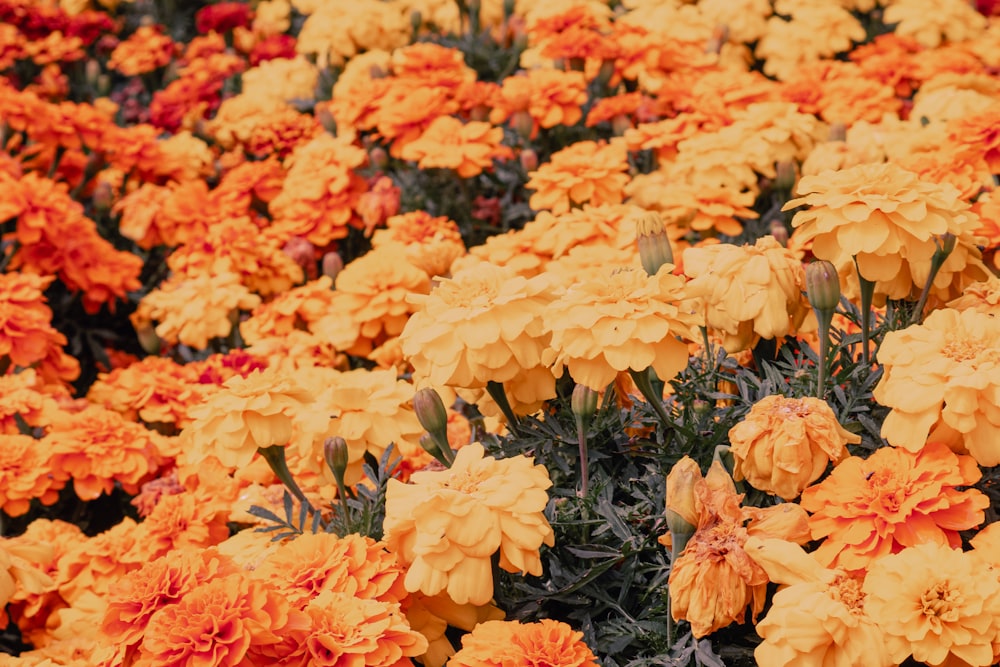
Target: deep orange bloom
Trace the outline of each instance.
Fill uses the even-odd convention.
[[[67,345],[65,337],[51,326],[52,310],[47,306],[43,291],[55,278],[19,273],[0,274],[0,356],[7,357],[14,366],[27,368],[47,355],[50,348]]]
[[[128,39],[120,43],[113,51],[108,62],[108,67],[126,76],[134,76],[153,71],[168,64],[174,58],[177,49],[175,44],[169,36],[163,35],[158,27],[152,26],[141,26]]]
[[[202,494],[183,493],[163,495],[138,527],[139,539],[134,550],[139,560],[153,559],[186,549],[201,549],[217,545],[229,537],[228,518],[228,506]]]
[[[51,505],[58,499],[58,492],[65,484],[66,480],[64,476],[54,474],[51,467],[50,454],[41,442],[28,436],[14,433],[3,435],[4,445],[0,450],[0,509],[10,516],[20,516],[27,512],[32,500],[37,499],[46,505]]]
[[[17,373],[0,376],[0,433],[13,434],[20,433],[19,419],[31,427],[48,426],[54,419],[58,410],[56,399],[66,394],[51,391],[44,387],[42,379],[34,369],[28,368]]]
[[[990,500],[977,489],[960,490],[956,487],[969,487],[980,479],[981,473],[971,457],[953,454],[943,443],[929,443],[916,453],[899,448],[887,447],[878,450],[867,459],[852,456],[839,464],[827,479],[803,492],[800,504],[812,514],[809,521],[813,539],[825,539],[815,554],[822,563],[852,571],[863,570],[885,555],[897,553],[906,547],[932,543],[958,548],[961,544],[959,531],[973,528],[982,522]]]
[[[509,665],[545,665],[549,667],[598,667],[596,657],[583,640],[583,633],[572,629],[569,625],[552,619],[544,619],[533,623],[523,623],[515,621],[487,621],[476,626],[473,631],[462,637],[462,648],[447,662],[455,667],[505,667]]]
[[[88,400],[120,413],[128,420],[141,420],[149,424],[173,424],[182,429],[191,420],[187,416],[188,407],[201,403],[208,388],[198,382],[196,367],[189,365],[181,365],[166,357],[149,356],[127,367],[100,374],[88,393]]]
[[[488,123],[472,121],[464,123],[452,116],[442,116],[435,119],[419,137],[407,143],[399,152],[399,157],[405,160],[416,161],[420,168],[444,168],[454,170],[460,177],[470,178],[492,168],[493,160],[513,158],[513,153],[510,148],[502,144],[503,130]]]
[[[496,124],[508,119],[517,111],[527,111],[532,123],[531,137],[535,136],[539,127],[547,129],[560,125],[571,126],[577,124],[582,118],[582,106],[587,101],[586,80],[582,72],[572,71],[567,72],[548,68],[529,70],[526,75],[511,76],[504,79],[496,105],[490,115],[490,121]]]
[[[989,167],[990,173],[1000,173],[1000,109],[994,106],[983,112],[960,117],[948,123],[949,139],[971,155],[985,160]]]

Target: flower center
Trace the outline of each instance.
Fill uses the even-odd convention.
[[[452,476],[445,485],[445,487],[451,489],[464,493],[472,493],[476,491],[481,483],[488,477],[486,471],[479,471],[467,470]]]
[[[954,340],[947,343],[942,350],[942,354],[955,361],[960,362],[971,361],[978,357],[985,348],[979,341],[959,340]]]
[[[862,614],[865,597],[861,587],[861,582],[858,578],[845,574],[837,577],[831,585],[831,590],[835,592],[835,597],[841,601],[850,611],[853,614]]]
[[[869,476],[868,482],[873,498],[886,510],[891,513],[898,512],[906,495],[906,489],[900,483],[893,471],[885,469],[873,471]]]
[[[958,616],[958,609],[963,600],[960,591],[953,589],[946,581],[938,583],[923,593],[921,600],[923,614],[927,617],[937,619],[941,622],[951,622],[956,620]]]

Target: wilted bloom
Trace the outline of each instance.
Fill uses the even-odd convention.
[[[866,597],[865,610],[882,630],[891,656],[897,664],[911,657],[918,662],[934,665],[960,665],[983,666],[995,664],[994,648],[1000,640],[1000,580],[983,570],[980,560],[972,554],[938,543],[926,542],[880,559],[871,565],[863,587]]]
[[[830,462],[836,463],[847,456],[846,444],[860,444],[861,438],[843,429],[826,401],[815,398],[788,398],[778,395],[770,395],[754,404],[744,420],[732,427],[729,436],[735,461],[734,479],[739,480],[746,479],[754,487],[779,496],[786,500],[793,500],[808,486],[822,475]]]
[[[916,452],[929,440],[944,442],[956,450],[970,453],[980,465],[990,467],[1000,463],[1000,319],[971,310],[961,311],[946,308],[933,311],[922,324],[887,333],[878,353],[885,370],[873,393],[875,400],[892,409],[883,424],[881,433],[891,444]]]
[[[724,347],[731,354],[753,347],[759,339],[779,339],[796,332],[809,310],[801,294],[805,287],[805,273],[794,251],[782,247],[773,236],[763,236],[753,245],[737,246],[725,243],[685,250],[683,257],[684,272],[690,279],[687,284],[688,293],[704,301],[708,326],[722,334]]]
[[[462,637],[462,648],[449,660],[448,665],[455,667],[504,667],[516,665],[545,665],[549,667],[598,667],[596,657],[583,640],[583,633],[572,629],[568,624],[551,619],[543,619],[537,622],[528,623],[494,620],[479,624],[469,633]]]
[[[981,472],[971,457],[955,454],[942,443],[931,442],[915,453],[900,448],[886,447],[877,450],[868,458],[851,457],[841,462],[824,481],[805,490],[800,501],[801,506],[812,513],[809,522],[813,539],[824,540],[815,553],[819,562],[852,571],[864,570],[880,558],[917,544],[932,543],[958,548],[962,545],[959,531],[970,529],[982,523],[990,499],[977,489],[958,490],[973,485],[981,478]]]
[[[792,242],[800,245],[810,242],[813,254],[818,258],[832,262],[841,274],[853,273],[855,264],[861,277],[876,284],[875,293],[895,299],[908,298],[914,289],[919,291],[928,277],[932,259],[940,244],[940,236],[950,232],[959,239],[969,239],[978,224],[957,189],[949,184],[923,181],[915,174],[891,162],[866,164],[801,178],[796,191],[802,196],[787,203],[784,210],[804,205],[808,208],[795,214],[792,224],[796,229]],[[947,288],[954,274],[976,269],[985,278],[978,252],[968,250],[951,257],[934,284]]]
[[[409,484],[390,479],[386,495],[385,539],[387,546],[408,569],[404,582],[406,590],[435,595],[444,591],[457,603],[487,604],[493,596],[492,555],[499,550],[499,566],[510,572],[540,575],[543,569],[538,551],[542,544],[554,545],[554,532],[542,512],[548,501],[547,489],[551,486],[547,470],[521,455],[499,460],[486,456],[482,444],[473,443],[460,449],[451,468],[443,471],[424,471],[413,473]]]
[[[448,386],[466,389],[483,389],[491,382],[509,384],[507,390],[516,413],[535,409],[541,401],[555,396],[555,378],[545,369],[542,358],[548,338],[542,323],[543,312],[552,298],[550,283],[543,275],[527,279],[500,267],[484,263],[455,274],[451,279],[444,279],[426,296],[410,295],[419,308],[410,318],[400,336],[403,354],[414,367],[415,377],[433,386]]]
[[[576,282],[545,311],[545,326],[553,333],[548,357],[552,359],[557,375],[565,365],[575,381],[600,392],[621,372],[630,370],[641,372],[652,366],[663,381],[671,379],[688,364],[688,347],[677,336],[691,337],[696,320],[691,311],[683,279],[670,273],[668,264],[651,277],[642,268],[619,268]]]
[[[249,463],[259,448],[288,445],[296,437],[295,424],[299,413],[315,400],[315,392],[299,385],[297,381],[275,369],[255,371],[245,378],[237,376],[227,380],[219,391],[213,394],[202,404],[192,407],[188,414],[195,419],[180,435],[187,444],[186,456],[188,461],[195,463],[210,455],[217,457],[225,466],[241,468]]]
[[[758,664],[776,667],[825,667],[829,665],[848,667],[889,667],[894,664],[885,646],[883,633],[865,611],[865,594],[861,591],[863,579],[841,571],[824,568],[798,545],[784,540],[750,537],[744,546],[749,556],[766,571],[771,581],[782,585],[772,599],[772,605],[766,617],[757,624],[755,630],[765,640],[753,651]]]

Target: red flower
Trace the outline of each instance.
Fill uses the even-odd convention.
[[[205,7],[198,11],[195,16],[196,30],[203,35],[213,31],[224,33],[239,27],[244,27],[248,26],[253,17],[253,13],[249,5],[239,2],[224,2]]]

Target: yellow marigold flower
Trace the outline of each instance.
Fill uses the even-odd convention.
[[[554,366],[554,373],[560,375],[564,365],[576,381],[598,391],[603,390],[620,372],[632,370],[640,372],[652,366],[661,380],[668,381],[687,366],[689,348],[677,336],[690,338],[697,321],[682,278],[671,274],[669,263],[651,277],[641,268],[617,268],[574,284],[548,307],[544,317],[545,327],[553,333],[547,357]]]
[[[529,279],[514,275],[508,270],[484,263],[442,281],[426,296],[410,295],[420,308],[411,317],[400,336],[403,354],[414,367],[415,376],[433,386],[448,386],[469,389],[484,389],[489,382],[505,383],[516,382],[528,372],[546,365],[541,358],[549,340],[542,323],[543,312],[552,299],[550,284],[543,275]],[[535,389],[540,401],[555,396],[554,378],[550,375]]]
[[[685,250],[683,256],[684,273],[690,278],[687,284],[688,293],[705,303],[708,326],[722,334],[724,347],[731,354],[753,347],[759,339],[776,339],[795,333],[809,311],[808,302],[802,296],[805,289],[805,273],[801,263],[794,252],[781,246],[773,236],[763,236],[753,246],[722,244]]]
[[[267,338],[287,335],[297,330],[309,329],[330,310],[333,292],[333,280],[327,276],[321,276],[302,285],[279,294],[269,301],[255,308],[248,319],[243,320],[240,324],[240,334],[248,345]]]
[[[970,453],[980,465],[990,467],[1000,463],[1000,319],[972,310],[941,309],[932,312],[923,323],[887,334],[879,351],[879,360],[884,368],[884,374],[873,393],[875,400],[892,409],[882,426],[881,433],[891,444],[918,452],[928,440],[944,442],[958,451]]]
[[[964,289],[961,296],[947,303],[948,308],[959,311],[971,310],[994,316],[1000,315],[1000,277],[992,275],[986,281],[973,283]]]
[[[984,575],[979,559],[971,554],[938,543],[922,543],[878,560],[870,568],[863,587],[866,611],[884,632],[886,644],[895,663],[900,663],[911,656],[918,662],[934,665],[969,665],[977,667],[994,664],[994,648],[1000,639],[1000,583],[995,576]]]
[[[745,479],[755,488],[775,494],[787,501],[796,498],[808,486],[822,475],[831,461],[837,463],[847,456],[846,444],[860,444],[861,438],[843,429],[826,401],[815,398],[788,398],[778,395],[770,395],[755,403],[746,417],[728,432],[735,461],[734,478],[739,481]]]
[[[240,277],[234,273],[227,272],[219,274],[203,273],[190,277],[180,274],[167,279],[158,287],[143,297],[137,310],[131,317],[138,328],[143,323],[156,322],[155,331],[161,339],[173,344],[180,343],[198,350],[207,349],[210,339],[227,337],[233,329],[233,314],[241,310],[250,310],[260,304],[260,297],[250,292],[242,283]]]
[[[783,585],[772,598],[772,605],[765,618],[756,625],[756,631],[765,640],[753,651],[758,664],[776,667],[824,667],[828,665],[842,665],[846,667],[889,667],[894,664],[886,648],[882,631],[865,612],[865,595],[862,591],[862,579],[840,571],[823,568],[797,545],[784,540],[750,537],[744,546],[750,557],[766,571],[771,581]]]
[[[509,665],[545,665],[551,667],[598,667],[596,657],[583,640],[583,633],[572,629],[568,624],[551,619],[544,619],[531,623],[496,620],[480,623],[472,632],[462,636],[462,647],[447,664],[454,667],[505,667]]]
[[[303,54],[315,54],[318,67],[339,67],[360,52],[374,50],[390,51],[409,42],[411,31],[408,17],[395,5],[389,5],[378,0],[360,0],[348,3],[333,3],[310,0],[299,0],[292,3],[298,11],[308,16],[296,40],[296,52]]]
[[[114,70],[125,76],[134,76],[150,72],[165,66],[172,61],[177,50],[177,46],[169,36],[162,34],[161,26],[141,26],[127,39],[118,44],[112,52],[107,65],[109,69]]]
[[[569,211],[574,204],[589,203],[596,206],[621,203],[624,196],[624,189],[629,180],[626,144],[620,140],[614,140],[606,145],[593,141],[579,141],[553,154],[548,162],[529,174],[530,178],[525,187],[535,191],[530,200],[531,207],[536,210],[545,209],[557,214]]]
[[[311,331],[327,339],[339,350],[349,354],[364,356],[393,337],[400,335],[417,306],[411,300],[411,295],[426,295],[430,290],[430,278],[425,272],[408,262],[404,251],[396,245],[372,251],[352,261],[337,275],[335,292],[330,296],[329,313],[311,326]]]
[[[897,36],[913,38],[923,46],[933,49],[941,45],[942,41],[959,42],[976,38],[985,30],[988,24],[987,19],[971,5],[960,0],[936,0],[932,4],[926,0],[895,0],[886,7],[883,20],[888,24],[896,24],[894,32]]]
[[[797,73],[801,64],[831,57],[837,53],[849,51],[855,42],[865,41],[865,31],[860,22],[838,3],[802,2],[786,0],[775,3],[775,13],[791,16],[789,22],[775,15],[767,20],[765,33],[760,39],[754,53],[759,58],[765,60],[764,73],[782,80],[788,79]]]
[[[676,241],[691,234],[692,230],[709,235],[724,234],[737,237],[743,230],[743,223],[736,218],[754,219],[760,216],[750,208],[757,197],[752,190],[741,191],[728,185],[692,182],[678,175],[677,164],[671,167],[635,176],[624,189],[630,203],[641,208],[658,211],[664,214],[666,228],[670,239]],[[691,175],[694,180],[698,180],[697,176]]]
[[[471,121],[466,124],[452,116],[440,116],[432,121],[425,131],[416,140],[406,143],[399,153],[402,160],[417,161],[419,168],[442,168],[454,170],[461,178],[469,178],[479,175],[482,171],[491,169],[495,159],[509,159],[513,157],[511,149],[501,143],[503,138],[503,129],[484,122]]]
[[[439,276],[446,275],[454,261],[467,252],[457,223],[443,216],[434,217],[425,211],[414,211],[389,217],[385,223],[385,229],[376,230],[372,238],[372,247],[376,249],[388,245],[396,244],[404,246],[407,260],[430,276]]]
[[[215,456],[225,467],[242,468],[249,464],[258,449],[275,445],[286,446],[296,438],[296,423],[304,409],[315,400],[314,392],[299,385],[296,380],[273,368],[262,371],[256,370],[246,377],[236,376],[226,381],[220,390],[208,397],[205,402],[190,409],[188,414],[195,420],[180,434],[186,445],[187,461],[197,462],[209,456]]]
[[[386,495],[385,539],[387,546],[408,569],[404,582],[407,591],[436,595],[444,591],[458,604],[487,604],[493,596],[491,556],[499,550],[499,566],[510,572],[540,575],[543,569],[538,551],[542,544],[554,546],[554,533],[543,513],[551,484],[546,468],[521,455],[499,460],[486,456],[482,444],[473,443],[460,449],[451,468],[443,471],[425,471],[413,473],[409,484],[390,479]]]
[[[893,447],[878,448],[869,458],[850,457],[841,462],[825,480],[803,491],[800,506],[813,513],[808,522],[814,540],[824,539],[814,555],[821,563],[851,571],[863,570],[882,557],[922,543],[937,543],[957,548],[961,546],[960,530],[967,530],[981,524],[990,499],[977,489],[957,490],[972,485],[981,478],[981,472],[971,457],[956,455],[942,443],[929,443],[916,453]]]
[[[947,288],[953,281],[953,274],[968,270],[985,277],[985,270],[974,248],[960,249],[963,239],[971,247],[971,235],[978,224],[957,189],[950,184],[921,181],[917,175],[892,163],[860,164],[850,168],[802,177],[797,187],[797,194],[804,195],[785,204],[784,211],[804,205],[809,207],[795,214],[792,224],[796,229],[794,236],[799,245],[811,242],[814,256],[834,263],[841,275],[853,273],[855,260],[861,277],[876,283],[876,293],[894,299],[908,298],[914,288],[919,292],[929,275],[931,259],[941,243],[940,236],[950,232],[959,239],[959,245],[946,262],[935,282],[935,286]]]
[[[275,58],[261,62],[255,67],[249,69],[242,74],[242,94],[257,98],[272,98],[282,102],[314,101],[319,74],[318,68],[304,57],[300,56],[295,58]]]

